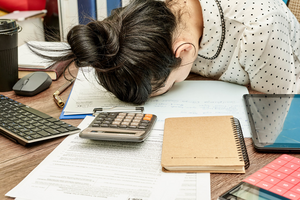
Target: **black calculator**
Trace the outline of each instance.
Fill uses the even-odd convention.
[[[95,140],[123,141],[134,142],[141,142],[145,140],[149,135],[155,123],[157,116],[153,114],[136,113],[128,112],[102,112],[97,114],[95,118],[92,122],[87,128],[80,132],[79,137],[83,138]]]

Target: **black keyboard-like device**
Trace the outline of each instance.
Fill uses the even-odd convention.
[[[54,138],[79,132],[80,129],[44,113],[25,105],[5,96],[0,94],[0,134],[12,140],[13,141],[22,145],[25,145],[37,142]]]

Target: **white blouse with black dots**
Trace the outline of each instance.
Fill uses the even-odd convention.
[[[266,93],[300,93],[300,27],[299,23],[295,17],[287,7],[282,0],[199,0],[202,7],[203,17],[204,29],[197,58],[191,71],[197,73],[203,76],[243,85],[251,84],[251,88],[258,91]]]

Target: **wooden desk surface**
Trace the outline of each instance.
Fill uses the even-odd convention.
[[[4,196],[7,192],[13,188],[27,176],[42,160],[48,156],[50,152],[56,148],[65,137],[55,139],[28,147],[18,145],[11,141],[0,135],[0,199],[11,199]],[[282,154],[272,154],[256,153],[252,145],[252,141],[249,137],[245,139],[251,164],[245,174],[211,174],[211,199],[217,199],[219,195],[231,188],[245,178],[261,168]],[[15,95],[14,91],[6,92],[0,92],[2,94],[29,106],[46,113],[58,119],[62,109],[58,108],[53,100],[52,94],[66,81],[61,76],[60,79],[53,82],[49,89],[33,97],[23,97]],[[193,80],[212,80],[210,79],[201,77],[192,73],[188,79]],[[63,120],[66,122],[77,127],[82,120]],[[65,100],[67,99],[72,87],[70,87],[60,96]],[[77,69],[73,67],[70,72],[74,75],[77,75]],[[259,93],[256,92],[249,89],[249,93]],[[292,154],[294,156],[300,158],[300,155]]]

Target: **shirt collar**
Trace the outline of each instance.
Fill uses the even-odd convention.
[[[208,59],[215,59],[219,54],[222,48],[225,37],[225,23],[222,9],[219,1],[217,0],[199,0],[202,8],[203,18],[203,22],[204,26],[202,38],[200,45],[200,48],[198,52],[198,56]]]

